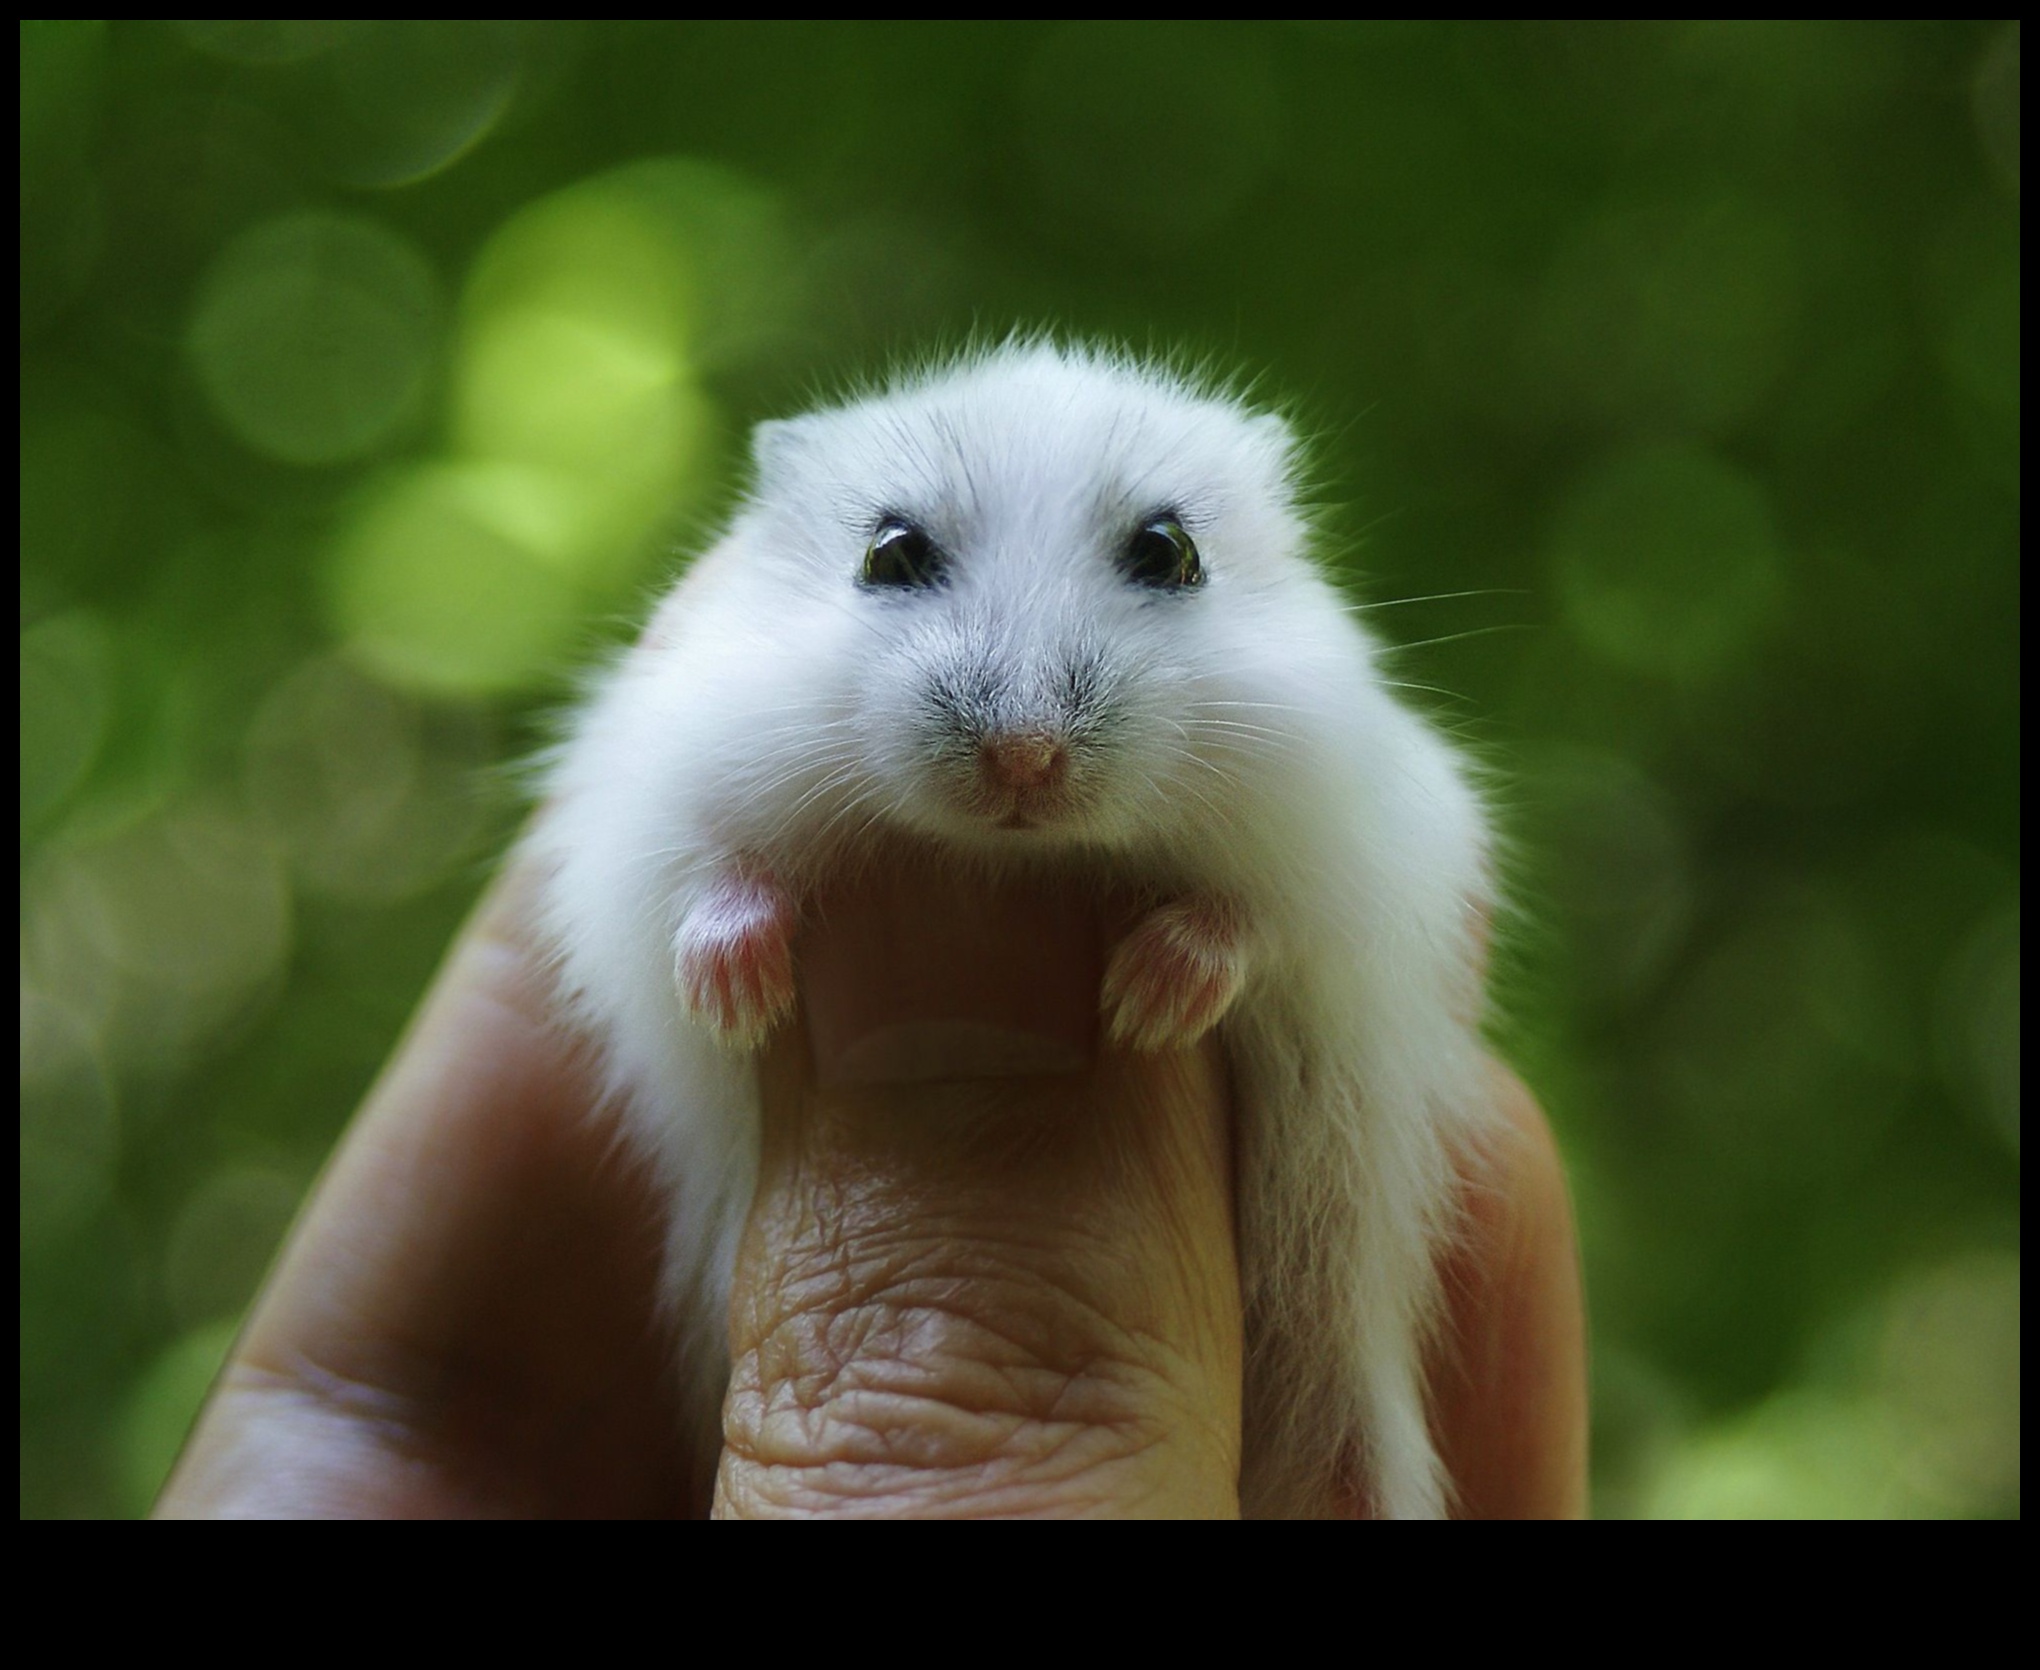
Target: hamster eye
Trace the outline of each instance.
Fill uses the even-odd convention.
[[[1133,535],[1127,546],[1122,565],[1128,577],[1140,585],[1161,590],[1183,590],[1202,585],[1204,574],[1195,544],[1176,517],[1162,516],[1147,523]]]
[[[939,584],[946,577],[947,559],[924,531],[904,519],[890,518],[880,524],[867,549],[861,571],[861,583],[871,587],[902,588],[926,588]]]

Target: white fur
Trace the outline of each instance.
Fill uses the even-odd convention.
[[[670,1287],[686,1340],[694,1415],[711,1432],[727,1370],[721,1331],[736,1242],[755,1182],[759,1120],[753,1070],[686,1015],[674,991],[675,935],[700,889],[740,859],[765,863],[795,891],[899,830],[992,861],[1031,862],[1043,853],[1171,895],[1221,897],[1239,907],[1252,945],[1244,989],[1221,1025],[1238,1093],[1242,1268],[1248,1332],[1243,1504],[1251,1514],[1325,1514],[1340,1456],[1355,1455],[1380,1512],[1437,1517],[1449,1504],[1426,1420],[1421,1356],[1440,1309],[1436,1261],[1453,1228],[1454,1156],[1477,1139],[1488,1108],[1478,1042],[1477,921],[1488,894],[1484,814],[1453,751],[1384,687],[1369,636],[1310,560],[1286,425],[1161,370],[1084,349],[1014,343],[842,406],[758,430],[755,488],[730,527],[582,708],[549,774],[550,805],[531,839],[548,864],[547,915],[569,1001],[604,1044],[630,1136],[655,1164],[671,1198]],[[1045,706],[1071,664],[1090,669],[1105,723],[1094,745],[1072,747],[1072,814],[1053,830],[1002,830],[960,808],[925,740],[924,696],[930,678],[990,679],[986,698],[1023,723]],[[886,514],[911,515],[954,557],[949,584],[935,593],[879,594],[854,583],[871,533]],[[1194,535],[1209,577],[1194,593],[1144,592],[1114,566],[1129,530],[1165,507]]]

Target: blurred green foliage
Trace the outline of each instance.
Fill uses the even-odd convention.
[[[730,500],[744,428],[903,353],[1043,323],[1242,367],[1312,428],[1339,561],[1402,642],[1401,676],[1490,763],[1521,907],[1500,948],[1504,1040],[1549,1102],[1575,1171],[1595,1320],[1598,1506],[1607,1514],[2016,1514],[2019,1505],[2018,24],[936,26],[279,22],[22,24],[22,1513],[97,1516],[143,1509],[281,1233],[518,815],[499,767],[532,746],[539,717]]]

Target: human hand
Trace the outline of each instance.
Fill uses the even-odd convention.
[[[530,878],[512,867],[481,903],[298,1223],[158,1504],[159,1516],[644,1516],[720,1514],[1179,1515],[1237,1512],[1240,1350],[1227,1081],[1217,1045],[1153,1056],[1100,1048],[1084,1073],[975,1083],[844,1083],[832,1069],[863,1030],[910,1011],[954,913],[881,892],[839,899],[802,946],[809,1027],[784,1029],[763,1058],[765,1160],[731,1302],[732,1385],[721,1437],[685,1433],[657,1317],[659,1203],[595,1111],[594,1063],[554,1022],[529,924]],[[1469,1518],[1578,1513],[1585,1499],[1583,1328],[1565,1183],[1541,1115],[1518,1082],[1496,1073],[1510,1138],[1466,1183],[1470,1232],[1447,1271],[1451,1311],[1433,1381],[1440,1448]],[[1060,976],[1037,967],[1010,995],[1036,1030],[1056,1028],[1040,997]],[[987,907],[1016,928],[1038,925],[1025,901]],[[1062,972],[1081,988],[1083,953],[1073,947]]]

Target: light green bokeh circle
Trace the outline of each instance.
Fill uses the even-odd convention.
[[[318,467],[354,460],[376,449],[414,410],[424,390],[438,340],[440,309],[435,278],[426,260],[388,228],[367,220],[310,211],[259,224],[228,247],[203,280],[187,334],[186,351],[199,384],[223,422],[251,449],[288,463]]]
[[[344,532],[332,552],[328,597],[335,624],[354,658],[399,687],[450,697],[498,694],[527,686],[556,667],[580,618],[580,594],[573,580],[534,548],[512,511],[520,500],[508,466],[441,466],[410,472],[380,490]]]

